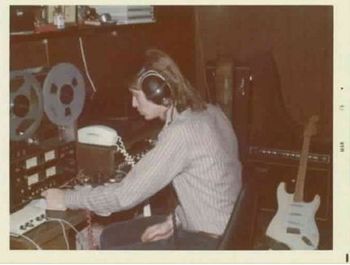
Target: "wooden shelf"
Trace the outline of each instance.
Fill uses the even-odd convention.
[[[96,25],[98,26],[92,25],[68,25],[63,29],[59,29],[51,31],[43,32],[39,32],[31,31],[20,33],[10,33],[10,39],[11,43],[17,42],[28,41],[33,41],[37,40],[57,38],[68,37],[75,36],[73,37],[101,34],[116,31],[116,33],[121,30],[143,27],[141,28],[147,28],[151,27],[154,23],[141,23],[139,24],[110,24]]]

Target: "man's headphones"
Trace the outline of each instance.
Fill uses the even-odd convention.
[[[145,94],[146,98],[156,104],[160,105],[169,106],[171,102],[172,95],[170,87],[168,83],[165,79],[161,74],[154,70],[147,70],[143,69],[140,73],[138,79],[138,84],[139,86]]]

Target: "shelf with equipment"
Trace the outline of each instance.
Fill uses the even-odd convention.
[[[153,27],[151,23],[147,24],[111,25],[110,24],[104,25],[92,26],[94,25],[73,25],[67,26],[63,29],[44,32],[29,31],[21,33],[10,33],[10,39],[11,43],[26,41],[34,41],[44,39],[50,39],[66,37],[81,36],[87,36],[92,35],[109,33],[117,35],[119,30],[127,30],[138,28],[149,29],[147,28]]]
[[[10,32],[11,42],[36,40],[41,39],[62,37],[76,35],[80,36],[115,31],[121,28],[126,28],[145,27],[156,22],[156,16],[159,10],[150,5],[134,6],[121,5],[107,6],[80,6],[76,5],[64,6],[55,6],[51,5],[43,6],[28,6],[12,5],[10,8]]]

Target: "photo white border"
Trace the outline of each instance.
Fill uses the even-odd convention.
[[[252,1],[248,0],[234,1],[220,0],[220,5],[334,5],[334,11],[334,83],[334,102],[333,153],[334,157],[333,168],[333,213],[334,217],[333,232],[333,250],[311,251],[75,251],[53,250],[38,251],[34,250],[9,250],[9,155],[9,137],[8,133],[9,119],[8,115],[9,105],[9,92],[7,88],[9,83],[9,5],[58,4],[96,4],[97,1],[53,1],[6,0],[0,3],[1,11],[1,62],[0,69],[2,89],[0,91],[1,108],[0,113],[1,124],[7,124],[1,132],[2,146],[1,145],[2,158],[0,164],[0,192],[1,196],[0,211],[0,234],[2,238],[0,245],[0,263],[129,263],[237,263],[345,263],[345,255],[350,253],[350,157],[349,153],[350,135],[350,117],[349,113],[350,101],[350,28],[350,0],[327,0],[322,1],[312,0],[277,1]],[[218,5],[217,1],[135,1],[105,1],[98,1],[98,4],[118,4],[123,5],[127,4],[208,5]],[[340,142],[344,142],[345,150],[340,153]],[[344,105],[344,110],[340,110],[340,105]]]

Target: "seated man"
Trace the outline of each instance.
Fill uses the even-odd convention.
[[[128,209],[139,204],[172,182],[178,199],[178,204],[173,214],[166,216],[153,216],[145,218],[138,218],[128,221],[107,226],[100,237],[101,249],[214,249],[227,224],[235,202],[241,188],[241,165],[239,160],[237,140],[230,122],[218,107],[205,103],[183,75],[173,60],[161,50],[151,49],[146,52],[146,62],[130,87],[132,95],[132,104],[147,121],[158,118],[166,123],[159,134],[156,145],[135,165],[121,182],[103,186],[73,190],[50,189],[42,193],[48,203],[48,208],[58,210],[86,208],[99,214],[107,214]]]

